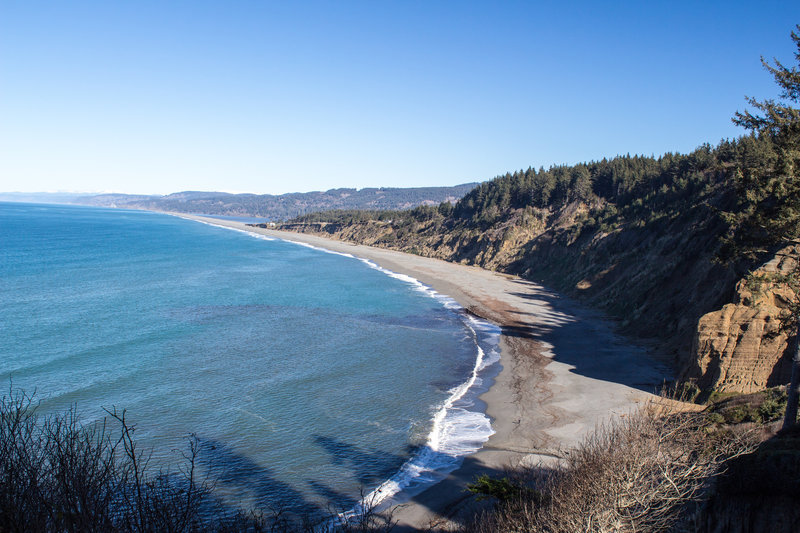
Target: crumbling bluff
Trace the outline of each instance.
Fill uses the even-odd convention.
[[[790,351],[796,339],[790,338],[791,332],[782,327],[781,318],[785,316],[793,296],[791,290],[784,284],[767,281],[760,282],[743,279],[736,285],[734,301],[717,310],[703,315],[699,320],[691,357],[692,365],[685,373],[686,378],[697,380],[701,388],[730,392],[753,392],[772,386],[788,382],[790,374]],[[751,280],[768,280],[771,274],[787,274],[796,268],[799,247],[790,246],[781,250],[769,261],[754,271]]]

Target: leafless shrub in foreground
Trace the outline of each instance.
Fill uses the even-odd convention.
[[[475,531],[578,532],[632,532],[693,531],[699,505],[708,497],[708,489],[723,470],[727,459],[752,451],[757,443],[753,431],[724,429],[707,423],[702,413],[681,413],[649,408],[615,421],[599,429],[579,447],[569,453],[562,468],[551,472],[529,471],[537,489],[536,498],[520,497],[501,505],[491,514],[485,516],[470,528]]]
[[[133,438],[134,429],[125,418],[125,414],[113,411],[108,414],[119,423],[119,432],[109,432],[104,421],[96,424],[82,424],[74,407],[61,414],[39,415],[34,398],[20,391],[10,390],[9,394],[0,398],[0,531],[38,532],[53,531],[193,531],[198,527],[198,502],[207,492],[207,487],[196,482],[194,466],[198,447],[191,442],[186,459],[186,469],[176,475],[161,471],[152,474],[148,468],[148,456],[138,449]]]
[[[333,513],[327,522],[324,517],[292,516],[277,510],[247,512],[231,508],[219,509],[210,494],[210,485],[197,476],[198,440],[191,437],[183,462],[176,471],[153,470],[150,466],[151,451],[140,447],[134,437],[135,429],[126,417],[126,411],[108,410],[109,430],[105,422],[83,425],[74,407],[63,413],[44,415],[37,412],[38,403],[23,391],[9,390],[9,394],[0,397],[0,532],[124,532],[183,533],[211,531],[237,533],[300,531],[333,533],[342,532],[388,531],[392,526],[391,515],[378,515],[370,505],[361,506],[358,513],[347,515]]]

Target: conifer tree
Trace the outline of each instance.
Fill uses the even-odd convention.
[[[744,209],[734,227],[742,233],[739,240],[745,240],[749,237],[764,240],[771,244],[795,240],[800,236],[800,180],[797,175],[800,170],[800,109],[791,105],[800,103],[800,70],[796,67],[788,68],[775,58],[773,66],[762,57],[761,62],[781,89],[780,100],[769,99],[762,101],[748,97],[747,102],[763,114],[753,114],[749,111],[735,113],[733,122],[750,130],[758,135],[768,137],[773,143],[776,153],[773,168],[743,168],[739,177],[740,195]],[[794,55],[800,66],[800,25],[797,25],[797,33],[793,31],[791,35],[797,49]]]
[[[768,138],[776,149],[773,167],[741,168],[737,174],[739,189],[739,213],[728,217],[733,229],[727,244],[746,253],[756,253],[768,248],[783,244],[800,244],[800,109],[794,106],[800,103],[800,25],[796,25],[796,31],[791,32],[791,37],[797,49],[795,56],[799,67],[787,67],[774,58],[774,65],[761,58],[763,66],[773,77],[780,89],[780,100],[771,99],[760,101],[748,97],[747,102],[757,110],[756,115],[748,111],[735,113],[733,122],[750,130],[756,135]],[[800,396],[800,308],[790,305],[789,318],[798,334],[792,365],[791,380],[788,392],[788,402],[784,422],[784,428],[794,425],[796,421]],[[798,296],[800,289],[796,283],[785,283]],[[800,261],[793,274],[795,281],[800,273]]]

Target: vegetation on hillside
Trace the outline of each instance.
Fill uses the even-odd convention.
[[[785,101],[747,99],[749,103],[762,114],[753,114],[748,111],[736,114],[734,122],[769,140],[775,148],[776,155],[772,169],[762,174],[753,174],[747,169],[738,176],[739,194],[739,210],[730,216],[732,235],[728,240],[729,247],[752,253],[771,243],[800,244],[800,109],[791,106],[800,103],[800,69],[787,67],[778,61],[773,66],[762,57],[762,64],[770,73],[781,90],[780,96]],[[791,377],[784,427],[788,428],[796,423],[800,393],[800,260],[792,272],[777,281],[789,289],[792,296],[782,320],[796,331],[796,344],[792,361]],[[796,48],[795,57],[800,67],[800,25],[796,25],[798,33],[792,32],[791,36]]]
[[[483,267],[520,275],[581,298],[619,318],[626,333],[662,339],[665,350],[677,355],[676,366],[685,368],[694,329],[700,316],[719,307],[729,299],[736,281],[756,264],[758,257],[739,257],[725,264],[718,260],[733,226],[726,216],[737,208],[736,181],[743,168],[769,170],[777,156],[774,144],[764,136],[752,135],[700,147],[689,154],[667,154],[657,158],[627,155],[577,165],[515,171],[480,185],[455,204],[425,206],[406,211],[335,211],[305,215],[283,225],[282,229],[323,233],[339,238]]]
[[[505,222],[528,223],[545,222],[570,205],[583,210],[570,224],[574,238],[584,232],[599,228],[608,231],[625,226],[647,226],[663,220],[691,216],[687,211],[702,210],[705,217],[719,216],[723,208],[731,208],[736,196],[719,195],[720,185],[734,184],[734,175],[743,168],[769,167],[775,156],[774,145],[767,140],[756,136],[747,136],[733,141],[725,140],[715,147],[704,145],[687,155],[669,153],[657,158],[627,155],[571,166],[563,165],[537,169],[529,168],[497,177],[476,187],[455,204],[444,203],[437,207],[425,206],[403,212],[383,210],[375,211],[337,210],[309,214],[295,218],[290,223],[330,223],[346,225],[374,222],[391,222],[393,231],[401,231],[404,226],[425,224],[451,231],[484,231],[501,227]]]
[[[752,427],[721,426],[709,421],[706,413],[665,411],[651,406],[599,429],[576,449],[570,451],[561,467],[553,470],[536,467],[517,470],[515,478],[502,481],[511,497],[499,500],[497,508],[469,527],[468,531],[481,532],[514,531],[539,532],[612,531],[621,532],[698,531],[704,502],[711,498],[713,481],[724,471],[726,462],[755,449],[757,441],[756,432]],[[538,488],[533,496],[528,493],[530,485]]]
[[[747,136],[700,147],[688,154],[666,154],[660,157],[622,156],[575,165],[515,171],[480,185],[456,203],[399,212],[335,212],[307,215],[284,225],[285,229],[329,234],[333,237],[497,269],[535,279],[588,301],[618,317],[627,332],[662,339],[661,345],[676,351],[678,369],[687,369],[689,348],[699,316],[728,302],[737,281],[778,250],[800,242],[800,75],[800,26],[792,33],[798,68],[761,60],[780,88],[780,100],[747,100],[754,110],[735,113],[733,121],[751,131]],[[703,413],[642,411],[595,432],[555,470],[522,469],[498,478],[478,477],[470,490],[497,499],[497,506],[469,527],[468,531],[797,531],[800,524],[798,469],[800,462],[800,428],[797,424],[797,404],[800,391],[800,333],[792,344],[794,359],[791,385],[750,395],[722,395],[684,384],[711,402]],[[783,322],[797,331],[800,326],[800,268],[752,283],[781,284],[795,296],[784,304]],[[784,429],[773,436],[781,417]]]
[[[800,512],[794,504],[800,492],[797,476],[800,454],[800,442],[797,430],[773,434],[785,406],[786,395],[783,389],[771,389],[761,393],[713,398],[702,412],[682,411],[676,403],[654,404],[598,429],[575,450],[570,450],[561,466],[554,469],[528,467],[516,470],[502,478],[481,477],[471,486],[471,490],[495,499],[496,506],[465,527],[470,532],[521,531],[531,532],[624,531],[729,531],[754,532],[795,531],[800,524]],[[754,526],[753,516],[758,516],[758,527]]]
[[[700,146],[689,154],[668,153],[658,157],[624,155],[598,161],[511,172],[479,185],[457,202],[420,207],[407,211],[334,211],[304,215],[282,226],[286,230],[323,233],[337,238],[460,262],[520,275],[582,299],[619,319],[624,333],[659,339],[663,350],[673,355],[678,372],[687,370],[698,318],[730,301],[736,282],[781,246],[800,236],[800,111],[793,106],[800,90],[797,69],[765,64],[781,86],[786,103],[749,101],[765,115],[737,112],[733,121],[752,130],[747,136]]]
[[[77,198],[74,203],[104,206],[111,206],[159,211],[232,216],[262,217],[271,221],[282,221],[312,211],[335,209],[406,209],[421,205],[435,205],[443,201],[457,200],[474,187],[475,182],[449,187],[383,188],[348,189],[344,188],[302,193],[290,193],[281,195],[233,194],[218,192],[183,192],[162,196],[152,196],[109,194]]]

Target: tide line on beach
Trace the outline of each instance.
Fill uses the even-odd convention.
[[[444,308],[457,315],[468,332],[475,347],[475,360],[467,380],[450,390],[450,395],[434,414],[430,431],[426,443],[409,458],[396,473],[366,495],[359,507],[367,505],[374,508],[382,508],[404,502],[444,478],[451,472],[459,467],[463,459],[479,450],[494,433],[490,419],[481,407],[483,403],[477,398],[490,388],[493,371],[492,366],[499,362],[499,348],[500,328],[494,324],[471,315],[454,299],[437,291],[410,275],[392,271],[379,265],[371,259],[286,237],[271,237],[258,232],[249,226],[237,227],[240,221],[213,219],[190,216],[184,217],[209,225],[244,233],[254,237],[269,240],[279,239],[298,245],[360,261],[369,267],[409,285],[415,290],[439,302]],[[361,510],[357,508],[347,514],[358,514]]]
[[[530,281],[474,267],[304,234],[249,227],[239,223],[178,214],[182,217],[309,245],[367,260],[393,273],[410,277],[441,295],[446,295],[463,308],[502,329],[499,346],[500,369],[491,386],[480,398],[486,405],[485,414],[491,418],[493,433],[481,447],[464,458],[462,463],[436,484],[390,509],[398,532],[424,529],[431,523],[471,512],[466,486],[482,473],[501,477],[507,469],[522,464],[555,465],[566,450],[577,445],[601,423],[634,410],[638,405],[652,400],[669,370],[638,347],[615,334],[613,325],[595,313]]]

